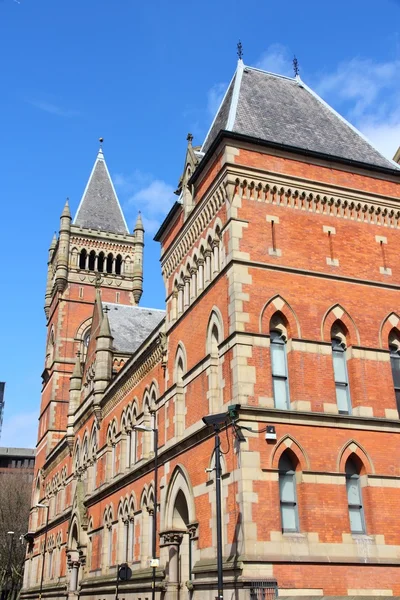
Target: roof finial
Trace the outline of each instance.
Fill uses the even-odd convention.
[[[239,60],[242,60],[243,56],[243,47],[241,42],[239,39],[237,46],[237,53]]]
[[[102,145],[104,141],[104,138],[102,137],[99,138],[100,146],[102,149]]]
[[[293,68],[295,77],[298,77],[299,75],[299,65],[297,57],[294,54],[293,61]]]
[[[193,135],[190,133],[188,133],[187,136],[187,138],[186,138],[189,144],[191,145],[193,140]]]

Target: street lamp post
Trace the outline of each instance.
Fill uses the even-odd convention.
[[[7,596],[8,600],[10,600],[9,597],[11,594],[13,586],[12,583],[12,556],[14,537],[14,531],[7,531],[7,535],[11,536],[9,555],[6,576],[7,574]],[[8,590],[8,584],[10,580],[10,587]]]
[[[45,557],[47,538],[48,529],[49,513],[49,505],[39,503],[35,505],[35,508],[46,508],[47,510],[45,529],[45,533],[43,550],[42,563],[40,583],[39,594],[39,600],[43,599],[42,598],[42,593],[44,573]]]
[[[219,435],[221,428],[225,426],[230,422],[237,418],[237,411],[241,405],[232,405],[228,407],[228,412],[208,415],[202,418],[204,424],[213,428],[215,436],[215,468],[216,490],[216,517],[217,549],[217,574],[218,600],[223,600],[223,570],[222,527],[221,504],[221,458],[220,439]]]
[[[158,429],[155,427],[149,427],[142,425],[134,425],[133,429],[144,432],[153,432],[154,440],[154,508],[153,513],[152,542],[152,558],[151,562],[152,570],[152,592],[151,599],[155,600],[156,569],[158,565],[158,562],[156,558],[157,544],[157,516],[158,494]]]

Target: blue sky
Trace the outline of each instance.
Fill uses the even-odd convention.
[[[6,381],[6,405],[0,445],[34,446],[44,360],[45,320],[43,311],[47,250],[67,196],[75,212],[95,159],[100,135],[105,138],[104,153],[129,225],[133,226],[138,210],[142,210],[146,231],[144,290],[142,306],[163,307],[164,293],[159,270],[159,246],[151,238],[169,208],[182,169],[188,131],[195,135],[194,143],[201,144],[222,95],[235,69],[237,39],[243,41],[244,63],[284,74],[292,74],[292,54],[297,54],[302,78],[373,141],[390,158],[400,144],[400,0],[337,0],[331,3],[313,0],[279,3],[268,0],[181,0],[144,2],[123,0],[0,0],[1,114],[0,170],[1,174],[0,253],[3,268],[0,280],[0,381]]]

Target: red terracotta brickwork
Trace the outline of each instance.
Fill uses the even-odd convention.
[[[238,442],[231,425],[221,432],[222,460],[223,546],[229,591],[234,589],[234,581],[275,578],[281,594],[347,595],[400,594],[399,574],[400,538],[397,509],[400,500],[399,425],[389,352],[389,334],[398,332],[399,262],[397,258],[398,227],[385,202],[398,202],[400,185],[394,176],[326,163],[238,148],[233,166],[224,163],[222,146],[195,188],[195,205],[208,207],[207,226],[183,244],[181,239],[194,223],[182,214],[161,234],[162,264],[166,282],[167,318],[144,348],[117,367],[96,411],[86,391],[75,414],[73,450],[65,443],[70,381],[77,349],[77,332],[90,317],[93,324],[83,373],[98,366],[99,330],[105,316],[95,303],[95,287],[71,283],[59,302],[53,301],[48,325],[55,328],[54,358],[43,392],[37,463],[42,479],[34,501],[51,502],[52,491],[45,486],[66,469],[67,476],[62,493],[50,515],[48,538],[61,532],[63,553],[58,574],[68,582],[67,555],[78,570],[80,585],[89,598],[111,598],[110,581],[115,581],[116,565],[127,560],[143,588],[126,592],[126,599],[136,600],[150,591],[151,524],[154,507],[154,461],[153,432],[134,430],[135,425],[158,429],[158,473],[157,550],[162,572],[156,575],[171,594],[171,533],[191,536],[192,573],[188,572],[188,557],[181,555],[181,590],[188,579],[194,583],[194,599],[202,597],[206,569],[215,577],[216,514],[213,432],[202,425],[202,417],[212,412],[226,412],[230,404],[240,404],[239,420],[245,440]],[[271,368],[271,331],[283,332],[290,406],[285,411],[277,408]],[[280,502],[279,469],[285,456],[292,462],[298,520],[296,531],[284,531]],[[347,369],[351,414],[338,414],[331,336],[342,340]],[[357,467],[366,529],[360,533],[351,530],[345,471],[351,460]],[[200,244],[211,232],[211,280],[200,282]],[[350,204],[358,194],[360,203],[383,203],[377,217],[358,218]],[[313,190],[313,199],[307,191],[299,204],[283,201],[282,186],[296,187]],[[43,509],[29,561],[36,561],[36,582],[45,517]],[[216,179],[224,180],[226,192],[222,205],[207,203]],[[280,184],[262,200],[249,185],[252,180]],[[314,204],[314,197],[333,195],[350,200],[343,210],[333,204]],[[174,297],[181,275],[190,276],[191,282],[177,305]],[[115,302],[116,288],[102,288],[102,301]],[[180,253],[179,265],[168,266],[168,251]],[[100,574],[105,587],[94,594],[90,586]],[[266,425],[275,427],[276,439],[265,440]],[[136,460],[126,457],[131,444],[136,443]],[[120,303],[130,304],[130,294],[121,290]],[[79,542],[72,535],[74,523],[79,523]],[[89,445],[87,460],[83,458],[86,439]],[[187,542],[175,542],[180,553]],[[108,561],[108,535],[112,542]]]

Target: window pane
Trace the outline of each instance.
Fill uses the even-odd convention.
[[[359,483],[359,478],[348,478],[346,481],[348,504],[361,505],[361,497]]]
[[[396,398],[397,408],[400,413],[400,389],[396,389],[395,391]]]
[[[345,353],[341,351],[336,351],[336,349],[333,353],[333,359],[334,373],[335,381],[338,382],[346,383],[347,381],[346,364],[346,360]]]
[[[284,475],[280,474],[279,476],[280,492],[280,496],[282,501],[291,502],[295,502],[295,492],[294,479],[294,475]]]
[[[284,530],[295,531],[297,530],[296,515],[296,508],[297,507],[283,504],[281,506],[282,528]]]
[[[341,412],[349,412],[348,389],[346,385],[344,385],[336,384],[336,394],[338,409]]]
[[[287,385],[285,379],[277,378],[273,379],[274,396],[275,404],[276,408],[284,409],[288,409],[288,402]]]
[[[285,355],[286,351],[285,345],[274,341],[271,345],[272,370],[273,375],[282,376],[287,376],[286,369],[286,359]]]
[[[349,507],[350,524],[351,530],[354,533],[363,533],[364,531],[363,521],[362,516],[362,511],[360,508],[354,507]]]
[[[393,376],[394,386],[400,388],[400,356],[397,355],[393,356],[392,354],[391,359],[392,374]]]

